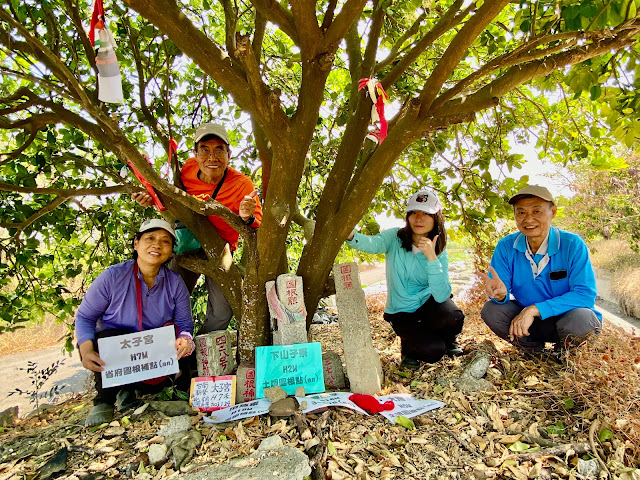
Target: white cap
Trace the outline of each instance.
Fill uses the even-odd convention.
[[[196,145],[203,137],[209,135],[213,135],[219,138],[223,141],[228,145],[230,144],[229,136],[225,128],[221,125],[213,123],[203,123],[198,127],[196,131],[194,140]]]
[[[429,214],[434,214],[441,210],[442,206],[436,194],[429,189],[423,188],[411,196],[408,201],[406,211],[407,214],[413,211],[422,211]]]
[[[143,233],[150,230],[159,229],[163,229],[167,231],[176,241],[177,239],[175,232],[171,224],[165,220],[157,218],[143,220],[138,233]]]

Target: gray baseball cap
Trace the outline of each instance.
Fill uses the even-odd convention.
[[[553,197],[549,190],[545,187],[537,185],[527,185],[521,189],[513,196],[509,199],[508,203],[513,205],[520,199],[524,197],[529,197],[534,196],[553,203],[556,204]]]
[[[177,239],[176,234],[173,227],[170,223],[163,219],[154,218],[144,220],[140,226],[139,233],[143,233],[150,230],[161,229],[166,230],[176,241]]]
[[[217,137],[223,141],[228,145],[230,144],[230,140],[228,134],[226,130],[223,125],[212,123],[203,123],[198,127],[196,131],[194,140],[196,145],[203,137],[209,135],[213,135]]]

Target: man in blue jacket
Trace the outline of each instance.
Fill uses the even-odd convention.
[[[596,283],[586,244],[578,235],[558,229],[551,224],[557,210],[553,197],[546,187],[528,184],[508,201],[513,206],[515,219],[519,233],[512,233],[498,242],[492,258],[489,275],[480,273],[485,282],[485,289],[490,299],[483,307],[481,315],[483,320],[496,335],[530,351],[542,351],[546,342],[556,343],[556,347],[565,348],[571,343],[583,340],[590,334],[600,334],[602,315],[595,310]]]

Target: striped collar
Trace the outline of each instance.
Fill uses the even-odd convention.
[[[558,228],[552,226],[547,236],[547,253],[550,257],[560,250],[560,234]],[[523,253],[527,252],[527,245],[526,236],[521,233],[517,235],[513,243],[513,248]]]

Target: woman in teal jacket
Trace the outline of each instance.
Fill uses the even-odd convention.
[[[402,365],[408,368],[418,368],[420,361],[431,363],[438,362],[445,354],[460,355],[462,351],[455,339],[463,327],[464,315],[452,300],[451,287],[448,276],[448,254],[446,248],[446,233],[441,203],[433,190],[422,189],[410,197],[407,206],[405,227],[387,230],[374,237],[352,232],[346,243],[351,247],[369,253],[385,253],[387,289],[387,299],[384,316],[401,339]]]

